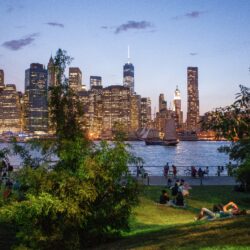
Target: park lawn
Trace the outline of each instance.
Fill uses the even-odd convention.
[[[250,209],[250,193],[244,193],[234,192],[230,186],[205,186],[193,187],[187,200],[187,208],[183,209],[179,208],[175,208],[155,204],[158,200],[162,187],[156,187],[150,186],[144,188],[140,200],[140,204],[133,210],[133,214],[131,218],[131,231],[123,234],[122,239],[94,248],[99,250],[104,249],[144,249],[148,250],[167,249],[250,249],[250,215],[226,219],[207,222],[206,221],[200,222],[194,221],[195,216],[201,207],[206,207],[211,208],[214,203],[226,203],[231,200],[239,204],[241,208]]]
[[[214,203],[225,203],[232,200],[239,204],[241,208],[250,209],[250,193],[244,193],[234,192],[230,186],[205,186],[193,187],[187,200],[187,208],[183,209],[179,208],[174,208],[156,204],[159,198],[162,187],[147,186],[142,189],[140,197],[140,203],[133,211],[131,218],[131,231],[123,233],[121,238],[109,243],[103,244],[93,249],[99,250],[120,249],[118,250],[129,249],[139,250],[176,249],[240,249],[250,249],[250,215],[208,222],[204,221],[200,222],[194,221],[195,216],[201,207],[206,207],[211,208]],[[15,229],[10,225],[0,225],[0,250],[9,249],[15,240]]]

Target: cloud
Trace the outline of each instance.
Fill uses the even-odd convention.
[[[64,24],[56,22],[47,22],[46,24],[50,26],[57,27],[64,28]]]
[[[39,36],[39,33],[35,33],[28,35],[23,38],[20,39],[7,41],[2,44],[2,46],[10,50],[16,51],[22,49],[22,48],[31,44],[34,42],[35,38]]]
[[[186,13],[183,15],[177,16],[172,19],[178,20],[183,18],[187,18],[192,19],[198,18],[202,15],[206,13],[206,11],[193,11]]]
[[[104,29],[108,29],[110,27],[106,26],[102,26],[99,28]]]
[[[193,12],[186,13],[185,16],[189,18],[197,18],[201,16],[199,15],[201,15],[205,12],[199,11],[191,11]]]
[[[194,56],[198,55],[198,53],[194,52],[190,52],[189,55]]]
[[[145,21],[129,21],[126,23],[122,24],[117,27],[116,28],[114,32],[116,34],[118,34],[124,31],[127,31],[131,29],[140,30],[150,28],[154,26],[149,22]]]

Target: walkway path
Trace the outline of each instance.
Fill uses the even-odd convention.
[[[205,185],[235,185],[237,184],[234,177],[224,176],[213,176],[205,177],[201,180],[200,178],[195,178],[184,176],[179,176],[176,178],[181,179],[183,179],[192,186]],[[167,181],[165,177],[163,176],[149,176],[149,177],[142,179],[140,176],[138,179],[139,182],[141,182],[146,185],[154,185],[165,186],[167,185]],[[175,181],[175,179],[172,179],[172,185]]]

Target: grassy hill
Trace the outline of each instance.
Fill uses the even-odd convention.
[[[162,187],[157,187],[147,186],[142,188],[142,193],[140,199],[140,203],[133,211],[131,218],[131,232],[124,232],[121,238],[111,242],[103,244],[91,249],[102,250],[133,250],[141,250],[188,249],[192,250],[199,249],[250,249],[250,215],[220,220],[210,221],[195,221],[194,218],[202,207],[210,208],[216,203],[226,203],[231,200],[237,203],[241,208],[250,209],[250,193],[244,193],[234,192],[231,186],[201,186],[193,187],[187,200],[187,208],[174,208],[157,204]],[[15,240],[15,229],[10,225],[0,225],[0,250],[10,249]]]
[[[250,209],[250,194],[244,193],[234,192],[230,186],[202,186],[200,187],[194,187],[191,191],[190,197],[186,200],[188,205],[186,209],[168,207],[163,205],[158,205],[154,202],[158,200],[162,187],[144,187],[140,205],[134,209],[131,221],[131,231],[123,235],[122,239],[94,248],[99,250],[106,249],[144,249],[148,250],[167,249],[250,249],[250,215],[208,222],[204,221],[193,221],[201,207],[211,208],[214,203],[226,203],[231,200],[236,202],[242,208]]]

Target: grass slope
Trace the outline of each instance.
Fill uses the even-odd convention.
[[[240,193],[232,191],[232,187],[224,186],[202,186],[200,187],[195,187],[191,190],[191,194],[187,201],[188,207],[184,209],[167,207],[162,205],[158,205],[154,202],[158,200],[162,187],[145,187],[141,199],[140,205],[134,209],[131,219],[131,231],[123,235],[122,239],[112,243],[104,245],[94,248],[99,250],[106,249],[144,249],[148,250],[167,249],[250,249],[250,216],[241,216],[229,219],[220,220],[209,222],[195,222],[194,218],[201,207],[206,207],[211,208],[214,203],[226,203],[231,200],[236,202],[242,208],[250,209],[250,193]]]

